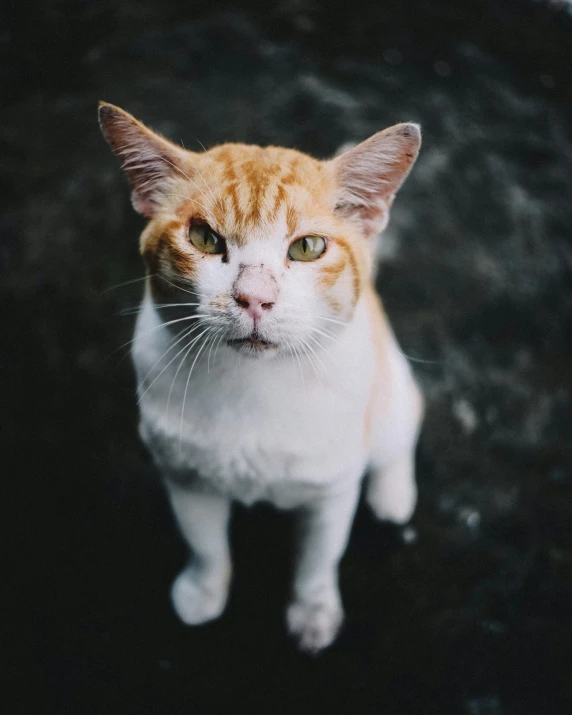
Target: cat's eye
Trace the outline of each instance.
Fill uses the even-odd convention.
[[[226,249],[225,243],[224,239],[219,236],[206,224],[192,224],[189,233],[189,240],[197,249],[204,253],[211,254],[224,254]]]
[[[298,261],[312,261],[317,259],[324,253],[326,246],[326,242],[324,238],[319,236],[306,236],[295,241],[289,246],[288,256],[291,260]]]

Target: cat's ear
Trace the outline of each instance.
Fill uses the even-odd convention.
[[[160,204],[162,195],[169,193],[169,186],[173,179],[184,175],[182,168],[186,152],[148,128],[127,112],[109,103],[99,102],[99,124],[104,137],[112,150],[120,160],[128,178],[132,191],[132,203],[136,211],[150,219],[155,214]]]
[[[404,181],[416,160],[421,144],[420,126],[413,123],[401,123],[384,130],[341,154],[329,162],[333,171],[338,191],[335,210],[345,216],[361,222],[364,233],[369,236],[379,234],[387,225],[389,210],[395,194]]]

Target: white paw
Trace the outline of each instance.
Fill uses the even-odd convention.
[[[180,573],[173,583],[171,591],[171,599],[175,610],[180,619],[187,625],[198,625],[218,618],[222,613],[226,604],[228,589],[228,579],[219,580],[215,582],[207,582],[196,569],[189,567]]]
[[[381,473],[370,476],[366,496],[366,500],[377,519],[390,521],[397,524],[405,524],[411,519],[417,502],[417,490],[411,469],[407,469],[405,465],[399,464]]]
[[[300,649],[309,653],[314,654],[329,646],[335,640],[343,620],[343,611],[339,605],[325,604],[306,604],[297,602],[290,605],[287,610],[287,621],[289,632],[297,639]]]

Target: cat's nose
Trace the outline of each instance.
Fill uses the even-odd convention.
[[[233,295],[235,302],[246,311],[249,316],[255,321],[259,320],[265,312],[271,309],[274,305],[274,301],[269,299],[271,297],[242,292]]]

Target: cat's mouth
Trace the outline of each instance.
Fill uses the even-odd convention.
[[[244,338],[228,340],[227,344],[235,349],[252,354],[266,352],[279,347],[276,344],[261,338],[259,334],[254,331],[252,334]]]

